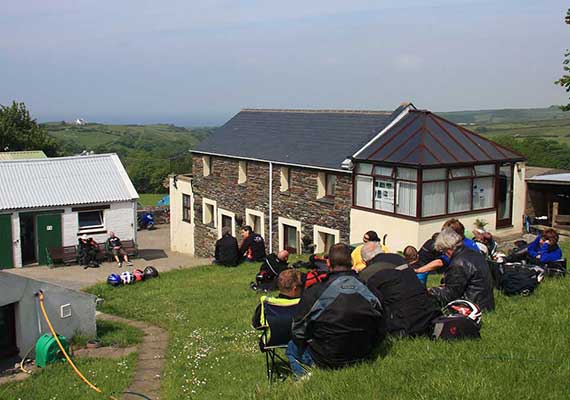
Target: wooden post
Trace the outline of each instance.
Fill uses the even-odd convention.
[[[557,202],[553,202],[552,211],[552,224],[553,228],[555,226],[559,210],[559,203]]]

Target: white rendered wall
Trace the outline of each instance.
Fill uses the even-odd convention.
[[[171,250],[174,251],[194,255],[194,200],[192,192],[191,181],[180,179],[176,179],[176,189],[173,184],[173,178],[170,178],[170,211],[171,215],[170,226],[170,236]],[[183,221],[183,194],[191,196],[191,222]],[[199,218],[203,218],[200,214]]]

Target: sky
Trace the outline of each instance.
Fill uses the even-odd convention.
[[[394,110],[402,101],[412,101],[417,107],[440,111],[507,108],[541,107],[568,102],[565,91],[552,83],[562,74],[563,52],[570,47],[570,27],[562,22],[569,2],[560,0],[303,0],[272,1],[250,0],[172,0],[156,1],[134,0],[23,0],[3,3],[0,15],[0,104],[23,101],[39,121],[59,121],[81,117],[93,122],[122,123],[172,123],[188,126],[221,124],[243,108],[305,108]]]

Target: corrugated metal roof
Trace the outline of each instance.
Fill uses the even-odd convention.
[[[540,175],[536,176],[526,179],[527,182],[532,183],[551,183],[570,184],[570,173],[561,173],[557,174],[552,174]]]
[[[361,160],[374,161],[416,166],[429,166],[482,163],[490,162],[515,161],[523,160],[524,156],[511,150],[501,146],[479,135],[428,111],[411,109],[408,114],[373,142],[357,159]]]
[[[46,154],[40,150],[38,151],[22,151],[4,152],[0,152],[0,161],[9,160],[35,159],[42,158],[47,158]]]
[[[74,205],[108,203],[137,199],[138,195],[117,155],[113,154],[51,158],[28,160],[0,161],[0,210],[11,210]]]
[[[289,164],[335,169],[340,169],[343,161],[351,156],[393,120],[404,107],[400,107],[394,112],[341,110],[265,110],[247,109],[243,110],[201,142],[192,152],[261,160]]]

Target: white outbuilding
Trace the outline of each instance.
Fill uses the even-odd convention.
[[[136,240],[136,216],[138,195],[121,162],[116,154],[94,155],[9,161],[0,161],[0,269],[47,264],[47,248],[77,245],[78,236],[86,234],[102,244],[107,238],[108,232],[113,231],[123,240]]]

